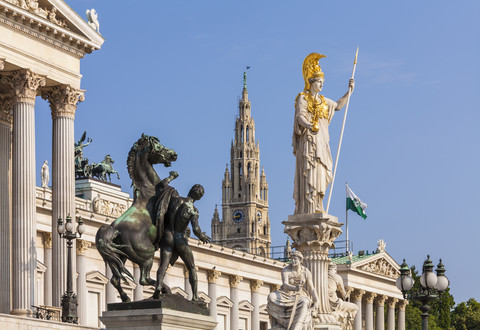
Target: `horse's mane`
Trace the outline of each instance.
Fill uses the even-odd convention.
[[[137,153],[137,151],[145,149],[148,146],[150,146],[152,142],[159,142],[158,138],[152,136],[146,135],[142,133],[142,135],[140,139],[136,142],[133,145],[129,152],[127,159],[127,167],[129,175],[132,181],[132,185],[135,191],[136,187],[134,179],[134,170],[135,160]]]

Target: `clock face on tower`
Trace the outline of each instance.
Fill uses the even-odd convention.
[[[261,224],[262,217],[262,213],[259,211],[257,211],[257,216],[258,224]]]
[[[234,211],[232,216],[235,223],[241,223],[243,221],[244,217],[244,212],[240,209],[238,209]]]

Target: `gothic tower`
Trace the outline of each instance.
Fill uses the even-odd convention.
[[[259,143],[255,139],[255,123],[251,115],[251,104],[248,98],[248,93],[246,83],[246,71],[244,77],[244,83],[241,100],[239,102],[239,114],[235,122],[235,137],[231,144],[230,172],[227,164],[222,183],[222,222],[216,206],[212,222],[212,239],[214,243],[259,255],[269,256],[271,240],[270,233],[270,223],[268,213],[268,185],[263,167],[260,172],[260,156]]]

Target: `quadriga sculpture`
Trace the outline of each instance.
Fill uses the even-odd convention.
[[[129,259],[140,267],[141,276],[139,281],[140,285],[155,285],[156,281],[150,278],[150,273],[153,263],[154,254],[158,247],[163,235],[163,218],[166,211],[157,212],[156,208],[164,199],[164,204],[168,205],[170,196],[174,191],[172,187],[167,187],[169,182],[179,175],[175,172],[170,172],[170,176],[162,180],[153,168],[153,164],[162,164],[168,168],[177,158],[177,154],[174,150],[164,147],[156,137],[143,135],[133,146],[129,153],[127,163],[129,175],[132,180],[134,200],[132,206],[116,220],[109,225],[105,224],[99,228],[96,237],[96,246],[102,257],[111,269],[113,274],[110,281],[120,294],[122,301],[126,302],[131,300],[121,287],[121,280],[125,280],[125,275],[133,280],[133,276],[125,267],[125,261]],[[171,191],[161,196],[156,196],[156,190]]]

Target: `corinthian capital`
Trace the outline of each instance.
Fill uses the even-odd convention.
[[[77,105],[78,102],[84,101],[84,91],[76,89],[68,85],[59,85],[41,93],[42,98],[49,101],[51,109],[52,117],[54,119],[58,117],[69,117],[74,118]]]
[[[238,286],[243,279],[243,277],[238,275],[230,275],[229,279],[230,287],[234,288],[238,287]]]
[[[31,71],[27,69],[22,69],[20,70],[11,72],[11,73],[2,75],[2,82],[9,85],[13,90],[16,97],[16,102],[22,102],[35,103],[35,98],[39,87],[45,86],[46,82],[46,77],[36,74]]]
[[[256,280],[252,279],[251,281],[250,279],[250,283],[251,291],[254,292],[259,292],[260,289],[263,284],[263,281],[259,280]]]
[[[6,126],[12,126],[13,122],[12,112],[13,106],[13,97],[8,95],[0,95],[0,124],[2,124]]]
[[[85,240],[81,239],[76,239],[76,244],[77,242],[76,249],[77,255],[85,255],[88,249],[91,245],[91,243]]]
[[[207,271],[208,277],[208,283],[216,283],[218,279],[219,276],[221,276],[221,272],[217,270],[213,269]]]

